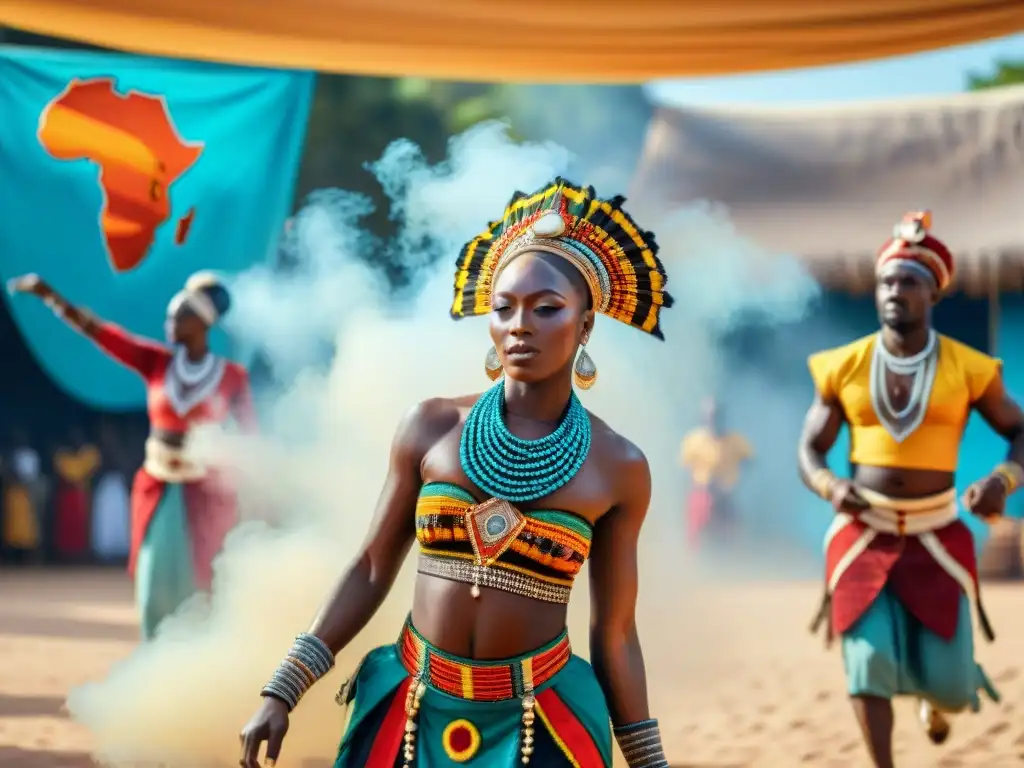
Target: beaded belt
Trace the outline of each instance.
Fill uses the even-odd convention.
[[[154,478],[161,481],[171,483],[180,483],[193,482],[203,479],[207,473],[204,467],[189,457],[184,449],[170,446],[154,438],[148,438],[145,443],[145,457],[143,469]]]
[[[473,561],[421,553],[419,558],[418,572],[423,574],[460,582],[498,589],[510,593],[546,602],[568,604],[571,592],[570,587],[548,583],[537,577],[503,568],[498,565],[488,567],[476,565]]]
[[[862,496],[872,507],[859,515],[860,520],[876,531],[902,536],[914,536],[943,527],[958,519],[958,512],[955,489],[950,489],[945,492],[921,499],[894,499],[868,489],[858,489]]]
[[[510,661],[487,662],[465,659],[446,654],[430,644],[407,622],[398,641],[398,649],[401,662],[411,676],[448,695],[471,701],[502,701],[525,697],[560,671],[570,659],[572,652],[567,632],[563,632],[559,638],[531,655]]]

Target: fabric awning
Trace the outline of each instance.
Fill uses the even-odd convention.
[[[769,249],[801,257],[823,282],[855,292],[872,288],[875,253],[905,211],[927,207],[934,212],[933,232],[950,246],[957,259],[957,287],[972,294],[985,294],[996,284],[1001,291],[1024,291],[1024,85],[947,97],[794,108],[660,108],[652,120],[630,196],[631,207],[650,218],[697,199],[724,203],[739,231]]]
[[[665,77],[714,75],[814,66],[910,53],[1007,35],[1024,28],[1024,3],[1016,0],[741,0],[716,4],[686,0],[560,0],[339,0],[0,0],[0,23],[36,33],[140,53],[251,65],[368,75],[417,76],[471,81],[540,82],[639,82]]]

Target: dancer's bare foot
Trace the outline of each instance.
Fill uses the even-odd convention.
[[[951,727],[948,719],[928,701],[920,699],[919,719],[930,741],[937,745],[942,744],[949,738]]]

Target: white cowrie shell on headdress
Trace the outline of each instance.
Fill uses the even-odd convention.
[[[916,220],[902,221],[897,227],[896,236],[906,242],[919,243],[925,239],[927,232],[921,221]]]
[[[550,212],[543,215],[535,222],[531,228],[535,236],[549,238],[558,237],[565,233],[566,227],[565,221],[557,212]]]

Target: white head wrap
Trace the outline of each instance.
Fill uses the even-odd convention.
[[[182,304],[190,309],[209,326],[216,324],[220,317],[220,313],[214,303],[203,289],[220,284],[220,280],[211,272],[199,272],[190,277],[186,282],[185,288],[173,296],[168,307],[169,313],[174,313]]]

